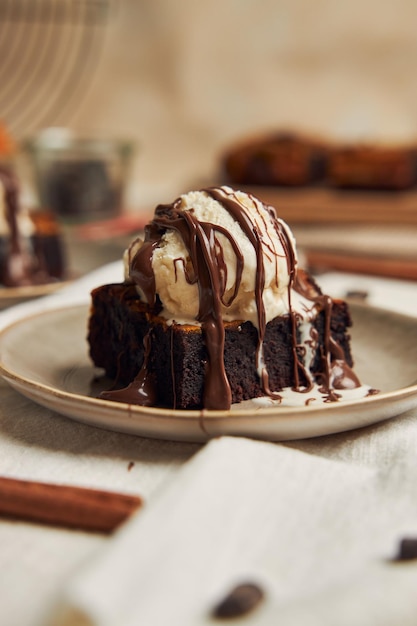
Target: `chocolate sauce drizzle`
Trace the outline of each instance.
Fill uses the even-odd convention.
[[[190,259],[190,270],[184,260],[176,259],[174,263],[183,262],[185,276],[188,283],[198,285],[199,305],[197,320],[201,324],[203,336],[208,355],[203,396],[204,409],[219,410],[229,409],[232,401],[232,396],[224,364],[225,331],[222,316],[222,306],[230,306],[236,297],[240,287],[244,263],[244,258],[238,243],[228,231],[219,225],[198,220],[192,208],[185,211],[182,207],[182,199],[178,198],[171,204],[157,206],[153,220],[145,227],[145,241],[130,261],[130,278],[140,289],[150,306],[154,306],[157,298],[152,261],[153,253],[167,230],[176,231],[183,241]],[[331,337],[330,323],[332,299],[312,291],[311,286],[298,277],[296,270],[297,261],[292,242],[286,226],[277,216],[273,207],[261,205],[260,201],[249,195],[253,205],[253,210],[266,227],[264,213],[259,206],[266,210],[285,255],[289,279],[288,289],[289,313],[291,319],[295,386],[297,391],[309,391],[313,383],[300,388],[300,375],[309,382],[312,378],[298,356],[300,346],[297,345],[297,314],[291,306],[291,289],[324,309],[326,323],[321,382],[330,402],[337,399],[333,387],[337,389],[361,385],[345,362],[343,351]],[[280,395],[270,390],[268,373],[263,359],[263,348],[266,326],[266,315],[263,297],[265,282],[264,254],[270,254],[275,260],[276,266],[282,253],[277,250],[272,239],[265,236],[266,229],[259,228],[250,210],[243,204],[232,190],[218,187],[201,190],[220,204],[239,225],[255,251],[257,267],[254,291],[257,314],[258,339],[256,353],[256,365],[264,394],[279,399]],[[105,392],[103,398],[146,405],[153,405],[156,395],[152,379],[148,374],[148,363],[149,349],[146,349],[143,367],[136,378],[127,389]],[[232,247],[236,260],[236,279],[233,294],[226,299],[227,268],[217,234],[225,236]]]

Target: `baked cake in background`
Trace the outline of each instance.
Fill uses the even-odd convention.
[[[267,133],[238,142],[226,149],[220,158],[221,168],[221,177],[231,184],[286,187],[327,186],[341,189],[385,191],[410,189],[417,186],[417,144],[391,145],[355,142],[345,143],[322,139],[314,139],[300,133],[282,131]]]
[[[46,211],[30,212],[22,208],[19,201],[19,185],[16,174],[10,166],[0,165],[0,287],[21,287],[33,285],[47,284],[64,279],[66,270],[64,249],[59,227],[53,215]]]
[[[135,239],[125,254],[125,280],[119,284],[104,285],[93,290],[88,329],[88,341],[92,361],[115,381],[115,388],[101,395],[105,399],[149,406],[164,406],[179,409],[229,409],[231,404],[252,398],[265,397],[280,403],[287,393],[296,394],[306,405],[315,400],[313,389],[324,402],[337,401],[346,390],[363,397],[369,389],[362,386],[352,370],[349,330],[351,319],[347,304],[324,295],[311,277],[298,266],[295,242],[289,227],[277,216],[275,210],[251,195],[223,186],[183,194],[171,204],[158,206],[151,222],[146,226],[144,238]]]
[[[356,145],[334,146],[327,152],[326,175],[326,180],[329,185],[344,189],[395,190],[403,190],[412,188],[417,182],[417,167],[416,148],[404,147],[373,146],[365,145]]]
[[[230,148],[223,156],[222,165],[226,179],[236,185],[276,185],[290,187],[312,185],[323,179],[326,153],[325,146],[320,142],[296,133],[286,132],[277,132],[254,138],[248,139]]]

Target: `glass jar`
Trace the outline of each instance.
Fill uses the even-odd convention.
[[[33,176],[34,189],[41,207],[51,210],[62,218],[77,221],[108,218],[120,214],[124,206],[124,196],[135,145],[129,141],[110,139],[75,137],[68,129],[47,129],[34,138],[23,143],[23,149],[28,156]]]

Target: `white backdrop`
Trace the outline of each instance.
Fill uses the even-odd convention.
[[[205,2],[190,0],[121,0],[114,10],[98,71],[73,120],[74,128],[84,133],[101,133],[134,137],[140,144],[139,157],[135,165],[134,177],[144,194],[155,186],[161,191],[187,187],[195,180],[215,173],[219,151],[233,139],[260,129],[289,126],[344,138],[362,138],[381,141],[404,141],[417,135],[417,81],[414,74],[417,61],[417,3],[413,0],[313,0],[212,0]]]

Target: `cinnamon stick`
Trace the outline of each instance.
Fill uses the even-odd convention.
[[[0,477],[0,515],[26,521],[45,523],[73,529],[110,533],[114,530],[142,505],[141,497],[87,488],[22,480],[11,478]]]
[[[341,253],[329,251],[311,250],[306,249],[305,254],[308,267],[314,271],[324,271],[333,270],[363,274],[367,274],[376,276],[409,280],[417,280],[417,263],[415,259],[406,259],[382,258],[356,254]]]

